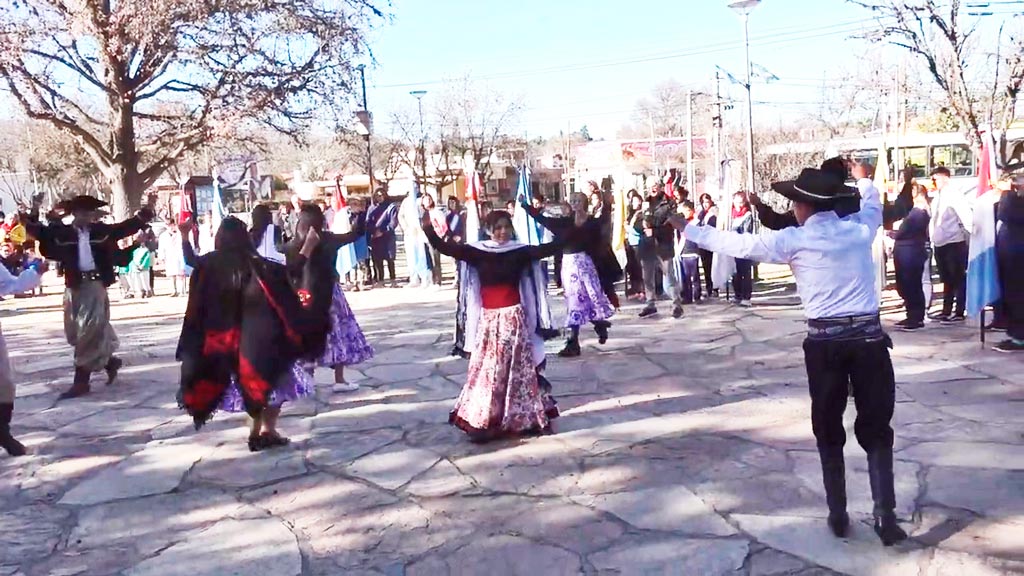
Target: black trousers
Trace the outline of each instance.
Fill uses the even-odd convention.
[[[944,287],[942,314],[947,315],[954,314],[961,317],[965,314],[966,300],[966,274],[969,254],[967,242],[957,242],[934,248],[939,275]]]
[[[735,293],[733,297],[737,300],[749,300],[752,298],[753,280],[753,261],[744,259],[735,259],[736,268],[736,272],[733,276],[732,282]]]
[[[698,251],[700,257],[701,265],[703,269],[706,292],[710,297],[713,291],[712,273],[713,253],[708,250],[700,249]]]
[[[828,341],[806,339],[803,345],[811,399],[811,415],[813,431],[819,451],[833,449],[840,451],[847,440],[842,418],[848,403],[848,394],[852,388],[857,414],[854,428],[858,443],[869,454],[878,449],[892,449],[894,436],[890,423],[894,411],[895,395],[895,379],[889,352],[891,341],[887,335],[877,340]]]
[[[384,267],[386,262],[389,275],[389,279],[394,282],[395,278],[395,263],[394,259],[387,258],[387,259],[377,255],[373,255],[373,264],[376,282],[384,282]]]
[[[627,244],[625,247],[626,259],[626,264],[625,271],[627,280],[626,285],[626,296],[640,293],[644,291],[642,268],[640,260],[635,247]]]
[[[1005,230],[1001,230],[996,243],[997,258],[1002,295],[1001,302],[1006,321],[1008,337],[1019,340],[1024,340],[1024,239]]]
[[[895,268],[897,292],[903,300],[908,320],[919,322],[924,321],[927,304],[923,286],[923,277],[926,261],[928,256],[926,246],[897,242],[894,247],[893,255]]]

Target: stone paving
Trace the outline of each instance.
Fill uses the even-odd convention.
[[[852,537],[838,541],[826,530],[823,491],[810,425],[801,350],[802,318],[784,284],[761,284],[752,310],[715,303],[689,307],[683,320],[635,318],[636,306],[624,308],[605,347],[587,333],[582,359],[550,358],[548,372],[563,412],[557,435],[477,446],[446,424],[447,413],[465,378],[466,362],[449,357],[454,293],[386,289],[349,295],[378,357],[348,374],[364,386],[357,394],[332,394],[328,371],[320,371],[317,396],[287,407],[280,426],[295,442],[285,449],[251,455],[245,448],[244,416],[219,415],[199,434],[176,406],[177,366],[172,357],[185,301],[162,296],[148,302],[114,301],[113,312],[127,365],[118,384],[80,400],[56,403],[57,392],[70,385],[71,357],[61,337],[59,296],[4,301],[2,322],[19,382],[14,429],[34,454],[22,459],[0,458],[0,576],[149,575],[501,575],[594,574],[959,576],[1024,573],[1024,357],[999,355],[979,346],[975,329],[936,327],[910,334],[895,332],[898,513],[913,540],[891,550],[881,547],[867,524],[871,507],[865,460],[851,433],[847,451]]]

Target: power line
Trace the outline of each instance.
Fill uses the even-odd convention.
[[[510,79],[565,72],[594,69],[676,59],[731,50],[743,46],[742,39],[712,44],[706,44],[699,47],[692,47],[670,52],[657,53],[645,56],[623,59],[570,64],[527,70],[492,73],[470,78],[478,80],[489,80]],[[862,24],[878,22],[875,18],[867,18],[812,28],[805,28],[782,34],[762,34],[751,39],[751,46],[771,46],[828,36],[858,32],[863,28]],[[446,83],[444,78],[425,81],[392,84],[376,85],[377,89],[405,88]]]

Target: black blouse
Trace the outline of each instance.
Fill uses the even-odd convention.
[[[523,270],[534,261],[549,257],[560,251],[566,243],[557,235],[554,242],[535,246],[525,246],[499,253],[485,251],[467,244],[458,244],[451,241],[442,239],[437,235],[432,226],[428,226],[423,229],[429,244],[440,253],[467,263],[477,269],[481,286],[493,286],[497,285],[518,286]]]
[[[562,253],[569,254],[586,252],[597,249],[604,242],[603,235],[604,224],[610,217],[606,209],[597,217],[589,217],[582,226],[576,227],[574,216],[559,217],[547,216],[533,206],[523,205],[527,212],[542,225],[549,230],[556,236],[567,236]]]

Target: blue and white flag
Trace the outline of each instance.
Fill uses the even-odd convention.
[[[974,317],[980,314],[984,307],[997,301],[1001,296],[996,253],[996,231],[995,206],[999,200],[999,193],[994,184],[996,177],[991,134],[985,133],[978,164],[979,181],[976,198],[974,202],[974,213],[968,259],[966,306],[968,315]]]

